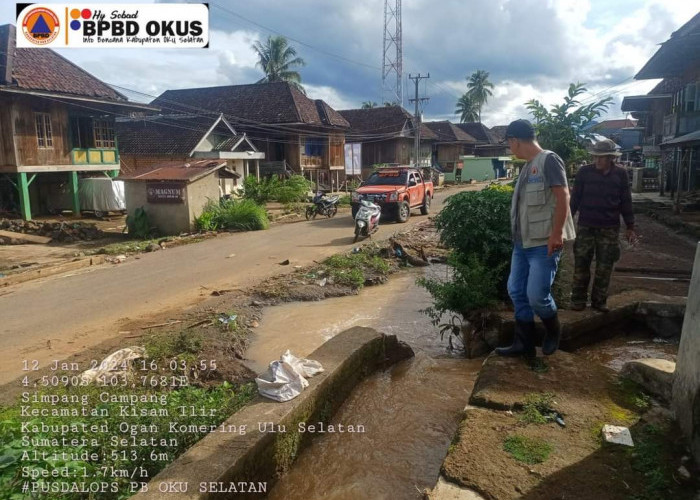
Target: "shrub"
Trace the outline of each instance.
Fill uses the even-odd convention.
[[[244,198],[255,201],[260,204],[270,201],[278,201],[282,203],[287,203],[307,201],[308,197],[308,193],[311,188],[311,183],[301,175],[293,175],[289,179],[281,180],[275,176],[259,180],[252,176],[248,176],[244,182]]]
[[[195,219],[195,224],[198,230],[215,230],[219,229],[238,230],[246,231],[267,229],[269,226],[269,221],[264,208],[251,200],[244,199],[239,201],[235,200],[226,200],[222,201],[218,204],[210,201],[205,207],[201,215]]]
[[[128,230],[128,234],[133,237],[140,239],[148,239],[150,236],[150,224],[146,213],[143,207],[139,207],[134,212],[134,213],[126,217],[126,223]]]

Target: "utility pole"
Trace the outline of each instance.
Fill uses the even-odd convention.
[[[415,167],[419,169],[420,149],[420,133],[421,121],[420,106],[421,102],[430,100],[428,97],[418,98],[419,86],[420,79],[426,79],[430,78],[429,72],[426,76],[419,74],[415,76],[409,75],[409,79],[413,80],[415,84],[415,99],[409,99],[409,102],[415,102],[414,127],[414,159]]]

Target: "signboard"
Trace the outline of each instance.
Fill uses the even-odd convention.
[[[285,174],[285,161],[278,161],[276,162],[264,162],[259,165],[259,172],[261,176],[266,176],[278,174]]]
[[[344,145],[345,163],[345,169],[346,175],[361,175],[361,153],[362,143],[347,143]]]
[[[185,197],[185,185],[178,183],[150,183],[146,185],[147,197],[147,203],[167,203],[180,204],[184,203]]]

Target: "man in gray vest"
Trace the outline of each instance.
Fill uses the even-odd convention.
[[[533,358],[536,354],[534,339],[535,329],[534,316],[540,316],[546,331],[542,346],[542,353],[549,356],[558,349],[561,331],[556,305],[551,293],[551,286],[554,280],[564,242],[575,238],[574,225],[569,208],[569,193],[564,164],[560,157],[551,151],[543,150],[536,141],[534,127],[526,120],[516,120],[507,127],[505,136],[513,155],[528,161],[521,169],[514,193],[511,208],[511,226],[514,246],[508,283],[508,291],[514,305],[516,322],[513,345],[496,349],[497,354],[505,356],[522,355]]]

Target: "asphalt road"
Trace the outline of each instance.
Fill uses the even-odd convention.
[[[3,289],[0,298],[0,351],[3,361],[0,365],[0,384],[6,383],[21,375],[24,360],[38,360],[42,367],[54,359],[61,359],[119,335],[119,324],[195,304],[210,293],[202,293],[205,286],[209,290],[242,287],[280,273],[293,271],[293,265],[308,265],[315,261],[353,247],[353,222],[349,214],[339,215],[334,218],[277,225],[266,231],[230,234],[201,242],[141,255],[138,259],[132,257],[119,265],[107,264],[75,273],[32,281]],[[382,223],[374,239],[384,239],[426,218],[415,209],[406,224]],[[444,199],[458,190],[452,189],[435,194],[433,212],[439,209]],[[290,266],[279,266],[286,258],[292,262]]]

